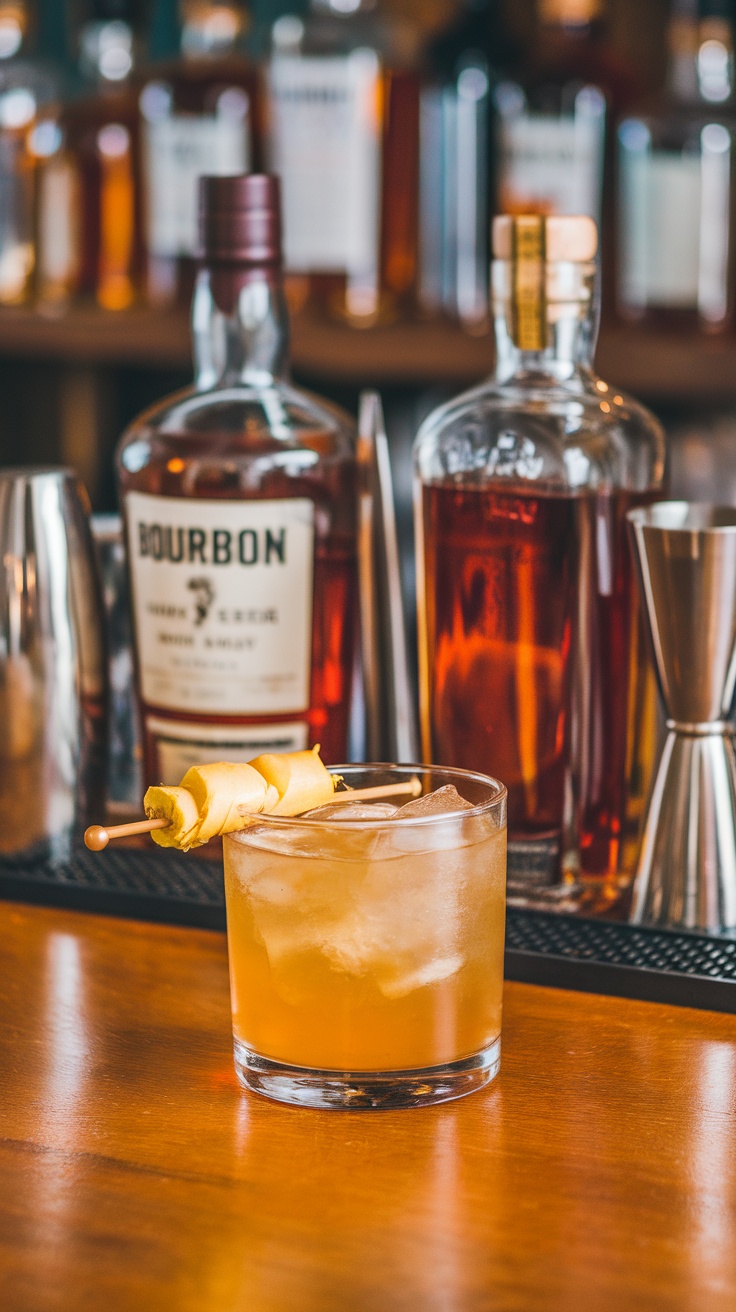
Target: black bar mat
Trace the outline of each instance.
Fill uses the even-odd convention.
[[[0,857],[0,898],[49,905],[150,921],[225,930],[225,914],[222,863],[151,846],[146,849],[112,847],[100,853],[92,853],[82,846],[67,859],[55,857],[42,847],[14,858]]]
[[[507,913],[505,967],[506,979],[549,986],[732,1013],[736,1013],[736,941],[729,937],[713,937],[697,933],[655,929],[567,915],[508,907]]]
[[[542,911],[508,907],[505,974],[508,979],[549,986],[736,1013],[736,939],[636,927],[625,924]],[[76,909],[157,922],[222,930],[226,927],[221,863],[175,852],[114,848],[95,855],[82,848],[63,860],[42,849],[12,859],[0,857],[0,898]]]

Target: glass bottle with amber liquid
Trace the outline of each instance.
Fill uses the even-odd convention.
[[[196,272],[198,178],[203,175],[236,175],[261,166],[260,82],[257,70],[240,48],[249,18],[242,0],[154,0],[152,23],[155,55],[165,52],[169,57],[152,62],[139,94],[141,132],[147,296],[154,304],[187,303],[191,298]],[[178,50],[169,49],[174,35],[178,35]]]
[[[394,316],[411,303],[415,288],[417,257],[419,161],[419,92],[414,33],[373,0],[312,0],[306,18],[286,14],[275,22],[268,82],[271,166],[282,178],[284,193],[285,255],[290,297],[297,306],[309,301],[361,326]]]
[[[133,80],[136,58],[135,3],[131,0],[92,0],[80,34],[80,68],[87,89],[66,104],[56,124],[50,121],[34,136],[39,171],[37,291],[42,300],[54,301],[76,296],[96,300],[104,309],[121,310],[129,307],[139,295],[142,257],[137,108]]]
[[[146,411],[123,436],[116,461],[126,529],[147,782],[177,783],[195,760],[248,760],[264,751],[298,750],[319,742],[326,761],[345,759],[356,647],[357,607],[356,523],[357,485],[354,424],[346,414],[288,382],[288,325],[282,284],[278,179],[255,174],[201,180],[203,260],[193,300],[196,384]]]
[[[12,3],[0,3],[0,304],[17,304],[32,296],[35,260],[35,212],[36,174],[35,138],[40,124],[58,110],[61,86],[60,69],[48,58],[42,38],[45,34],[47,13],[35,14],[35,6],[16,0]],[[39,18],[45,20],[39,33]]]
[[[424,422],[415,444],[420,676],[424,759],[487,771],[509,786],[510,869],[544,883],[560,876],[590,878],[605,897],[632,865],[656,744],[656,702],[653,670],[640,617],[624,517],[629,508],[658,497],[663,475],[663,433],[651,413],[595,376],[591,365],[597,330],[596,226],[588,217],[521,216],[494,220],[492,294],[497,347],[496,377],[436,411]]]

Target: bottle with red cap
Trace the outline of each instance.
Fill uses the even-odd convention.
[[[189,764],[210,760],[248,760],[265,751],[294,751],[319,742],[326,760],[345,759],[357,624],[357,477],[354,422],[338,408],[291,385],[288,374],[288,321],[283,293],[279,181],[274,176],[204,177],[200,183],[201,266],[193,299],[195,383],[144,412],[123,435],[116,460],[126,528],[147,783],[178,783]]]
[[[637,597],[624,517],[628,509],[661,496],[664,447],[662,429],[652,413],[593,374],[592,362],[597,330],[596,225],[588,216],[529,216],[496,218],[493,229],[492,302],[496,337],[496,376],[430,414],[415,444],[420,676],[424,759],[494,774],[509,787],[509,874],[536,884],[582,878],[594,899],[616,895],[621,876],[631,873],[656,747],[656,692],[651,658],[637,611]]]

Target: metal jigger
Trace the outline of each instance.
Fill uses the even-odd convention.
[[[733,741],[734,727],[729,722],[736,682],[736,509],[667,501],[629,513],[669,731],[650,799],[634,885],[631,918],[632,922],[716,932],[736,927],[736,758]]]

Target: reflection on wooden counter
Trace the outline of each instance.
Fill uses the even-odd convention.
[[[58,911],[6,907],[0,951],[0,1057],[3,1143],[0,1147],[0,1247],[4,1306],[19,1312],[103,1306],[110,1312],[202,1312],[297,1308],[315,1312],[361,1309],[517,1308],[564,1312],[576,1305],[601,1312],[729,1310],[736,1304],[736,1171],[733,1111],[736,1094],[736,1018],[509,984],[505,993],[503,1073],[488,1091],[447,1107],[393,1113],[332,1115],[282,1108],[238,1090],[232,1068],[225,941],[220,934],[120,922]]]

